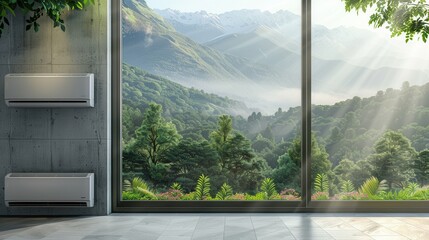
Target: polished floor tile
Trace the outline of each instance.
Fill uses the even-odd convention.
[[[107,240],[238,240],[364,240],[403,240],[408,239],[429,240],[429,214],[423,214],[114,214],[109,216],[100,217],[52,218],[35,217],[21,218],[0,218],[0,240],[94,240],[98,239]]]

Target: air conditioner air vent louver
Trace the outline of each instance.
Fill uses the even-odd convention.
[[[88,204],[85,202],[9,202],[9,207],[87,207]]]

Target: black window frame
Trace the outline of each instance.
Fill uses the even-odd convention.
[[[121,14],[122,0],[111,0],[111,81],[111,98],[112,107],[111,111],[112,161],[112,194],[111,198],[112,204],[112,212],[119,213],[192,213],[208,212],[249,213],[321,212],[429,212],[429,201],[311,201],[311,102],[311,80],[311,0],[301,0],[301,73],[301,96],[302,120],[301,183],[302,197],[301,201],[122,201],[121,196],[121,175],[122,171],[121,128],[122,101],[121,96],[122,89],[121,84],[122,55],[121,46],[122,37],[121,32]]]

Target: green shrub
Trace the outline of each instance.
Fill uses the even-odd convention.
[[[180,190],[172,189],[167,190],[169,191],[159,194],[157,194],[157,199],[160,200],[181,200],[182,196],[183,198],[183,194]]]
[[[210,198],[210,178],[208,177],[203,174],[199,177],[195,190],[195,200],[206,200],[209,196]]]
[[[133,200],[143,200],[140,194],[132,192],[123,191],[122,194],[122,200],[126,201]]]
[[[241,193],[237,193],[233,195],[228,199],[231,200],[237,200],[239,201],[246,200],[246,198],[245,194]]]
[[[364,194],[354,191],[350,192],[341,193],[335,196],[335,199],[342,200],[368,200],[368,196]]]
[[[387,185],[385,180],[384,180],[380,182],[376,177],[372,177],[368,179],[367,179],[360,188],[359,191],[360,193],[368,195],[370,198],[378,193],[387,189]]]
[[[227,200],[233,195],[233,191],[232,187],[225,183],[224,183],[219,191],[216,195],[216,199],[219,200]]]
[[[266,200],[267,196],[265,192],[259,192],[254,195],[249,194],[245,194],[245,200],[254,201],[259,201]]]
[[[182,188],[181,184],[180,184],[176,182],[174,182],[171,186],[170,188],[174,190],[179,190],[177,191],[183,192],[183,188]]]
[[[413,197],[414,199],[412,200],[429,200],[429,189],[421,189],[416,191]]]
[[[419,184],[415,183],[409,183],[405,189],[404,190],[408,192],[411,195],[415,194],[420,187]]]
[[[342,182],[342,184],[341,189],[342,193],[347,193],[354,192],[355,190],[353,183],[349,180]]]
[[[137,177],[136,177],[131,180],[131,182],[127,180],[124,181],[124,186],[125,192],[131,193],[135,194],[133,196],[139,195],[139,199],[142,200],[157,200],[157,196],[152,192],[148,186],[141,178]]]
[[[311,199],[314,200],[329,200],[329,193],[325,192],[316,192],[316,193],[312,195]]]
[[[196,194],[195,192],[191,192],[187,194],[186,194],[181,197],[181,200],[199,200],[196,198]]]
[[[261,189],[265,194],[265,198],[266,200],[270,200],[274,198],[274,197],[278,195],[277,191],[276,193],[275,185],[272,179],[268,178],[264,179],[261,185]]]
[[[324,174],[317,174],[316,178],[315,179],[314,188],[315,192],[324,192],[328,193],[329,191],[329,181],[327,175],[323,173]]]

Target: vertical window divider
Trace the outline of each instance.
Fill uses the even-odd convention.
[[[303,207],[308,207],[311,200],[311,0],[302,0],[301,6],[302,10],[301,37],[301,87],[302,123],[301,154],[301,173],[302,203]]]
[[[110,42],[111,48],[111,91],[111,132],[112,144],[111,151],[112,156],[111,173],[111,184],[112,188],[111,193],[111,202],[112,212],[117,212],[121,199],[121,189],[120,178],[122,171],[121,157],[122,155],[121,141],[122,137],[121,130],[122,100],[121,96],[122,70],[122,59],[121,55],[122,51],[122,22],[121,17],[122,1],[110,0],[110,9],[111,17],[110,21],[111,27],[111,38]]]

